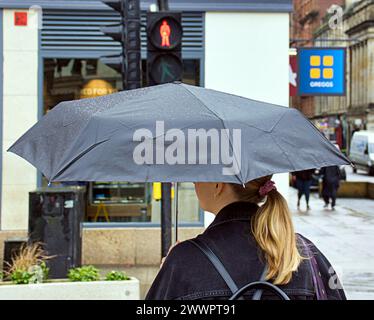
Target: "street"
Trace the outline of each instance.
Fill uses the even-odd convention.
[[[349,166],[345,166],[345,168],[347,175],[347,181],[357,181],[366,182],[370,182],[374,183],[374,176],[372,176],[368,175],[365,171],[359,170],[357,170],[357,173],[353,173],[353,171],[351,167]]]
[[[301,233],[313,242],[322,252],[332,264],[339,275],[347,294],[348,299],[374,299],[374,208],[374,201],[367,199],[355,199],[343,198],[337,199],[336,210],[332,211],[328,209],[323,208],[323,201],[319,198],[318,193],[314,192],[311,195],[310,202],[311,210],[307,212],[304,197],[302,198],[300,210],[297,210],[296,204],[297,200],[297,192],[294,188],[290,188],[289,205],[294,215],[294,220],[296,232]],[[346,178],[350,181],[374,181],[374,177],[370,177],[359,171],[358,174],[349,173]]]

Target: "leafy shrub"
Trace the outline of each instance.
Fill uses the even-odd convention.
[[[87,266],[86,266],[75,268],[70,269],[68,273],[68,278],[72,281],[85,281],[83,282],[90,281],[95,281],[99,280],[99,273],[98,269],[93,266],[89,265]]]
[[[119,281],[127,280],[131,279],[124,273],[120,271],[112,271],[108,273],[107,272],[105,279],[107,281]]]
[[[48,256],[42,247],[42,245],[39,241],[28,245],[23,245],[18,253],[13,256],[11,263],[8,263],[9,270],[6,272],[5,276],[10,279],[13,283],[17,284],[40,283],[48,278],[48,269],[46,265],[45,261],[54,257],[52,256]]]
[[[26,271],[18,269],[14,271],[13,271],[10,276],[12,282],[16,284],[29,284],[30,282],[31,277],[32,279],[33,274],[27,271]]]
[[[49,270],[50,270],[47,266],[45,262],[46,261],[42,261],[40,264],[40,266],[42,270],[43,274],[43,278],[46,279],[48,279],[49,275]]]

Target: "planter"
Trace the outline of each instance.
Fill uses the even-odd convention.
[[[0,300],[139,300],[140,298],[139,280],[132,277],[130,280],[118,281],[101,281],[83,282],[55,281],[39,284],[27,284],[23,285],[9,284],[6,282],[0,282]]]

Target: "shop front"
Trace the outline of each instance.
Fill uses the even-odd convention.
[[[147,223],[159,224],[160,210],[160,202],[153,192],[153,183],[129,183],[125,181],[103,182],[99,181],[86,183],[77,181],[63,184],[67,185],[82,185],[86,187],[87,208],[85,216],[85,226],[91,227],[96,226],[105,226],[105,222],[118,226],[126,226],[129,222],[147,226]],[[43,115],[55,107],[59,102],[84,98],[90,98],[115,92],[121,90],[121,75],[114,70],[101,63],[99,59],[87,58],[53,58],[49,57],[43,59]],[[180,183],[178,191],[181,226],[185,223],[191,225],[202,225],[202,214],[198,207],[197,200],[193,196],[193,183]],[[200,59],[184,59],[184,77],[183,81],[195,85],[200,85]],[[39,180],[42,186],[47,186],[47,181],[42,174]],[[53,183],[51,187],[59,187],[60,183]],[[145,71],[146,64],[143,59],[143,71]]]
[[[119,22],[119,14],[97,1],[92,8],[81,1],[76,8],[71,1],[66,1],[66,6],[60,6],[61,2],[54,7],[50,2],[41,7],[27,7],[0,9],[0,48],[4,53],[4,60],[0,58],[0,70],[5,67],[2,80],[6,85],[0,91],[4,133],[2,138],[3,149],[2,164],[0,231],[0,264],[2,260],[3,244],[5,239],[27,236],[29,210],[28,199],[30,191],[47,186],[47,180],[41,173],[21,158],[6,152],[7,148],[38,120],[63,101],[101,96],[122,90],[121,74],[101,62],[99,57],[118,54],[121,49],[120,44],[106,36],[100,31],[101,26]],[[53,182],[49,187],[79,185],[84,187],[86,194],[86,208],[84,216],[82,263],[101,265],[158,265],[161,254],[161,239],[160,220],[161,202],[155,191],[160,185],[149,183],[130,183],[126,181],[96,182],[76,181],[62,184]],[[203,45],[204,13],[200,11],[184,11],[182,18],[184,33],[182,45],[183,73],[183,82],[193,85],[204,85],[204,50]],[[199,207],[192,183],[179,183],[178,188],[180,240],[193,237],[204,229],[204,213]],[[145,26],[146,12],[142,11],[141,47],[142,59],[143,85],[146,86],[146,41]],[[19,26],[13,21],[18,12],[27,12],[28,25]]]
[[[46,113],[62,101],[93,97],[108,94],[122,90],[121,75],[100,61],[100,56],[119,53],[120,45],[100,32],[100,27],[109,23],[115,23],[119,21],[119,17],[114,11],[108,10],[103,11],[93,10],[43,10],[43,28],[41,32],[41,56],[43,68],[41,76],[43,84],[42,105],[42,115]],[[118,227],[135,226],[157,226],[160,222],[160,203],[154,195],[152,183],[129,183],[125,181],[104,182],[98,181],[87,183],[82,182],[68,183],[86,185],[87,195],[87,207],[84,226],[89,228],[114,226]],[[184,36],[182,46],[182,56],[184,64],[183,77],[183,82],[195,85],[203,85],[203,42],[203,12],[183,12],[182,22],[184,30]],[[192,183],[180,183],[178,191],[180,225],[203,226],[203,213],[199,208]],[[145,11],[142,15],[143,28],[141,29],[143,85],[146,86],[146,36],[144,28],[145,20]],[[39,181],[40,186],[46,186],[47,180],[40,174]],[[60,185],[56,183],[51,187]]]

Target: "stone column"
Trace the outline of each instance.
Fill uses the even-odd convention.
[[[367,105],[373,105],[374,103],[374,31],[369,38],[368,36],[367,45],[367,75],[366,96],[366,101]],[[369,118],[368,119],[368,123],[367,125],[368,129],[374,129],[374,113],[373,111]]]

